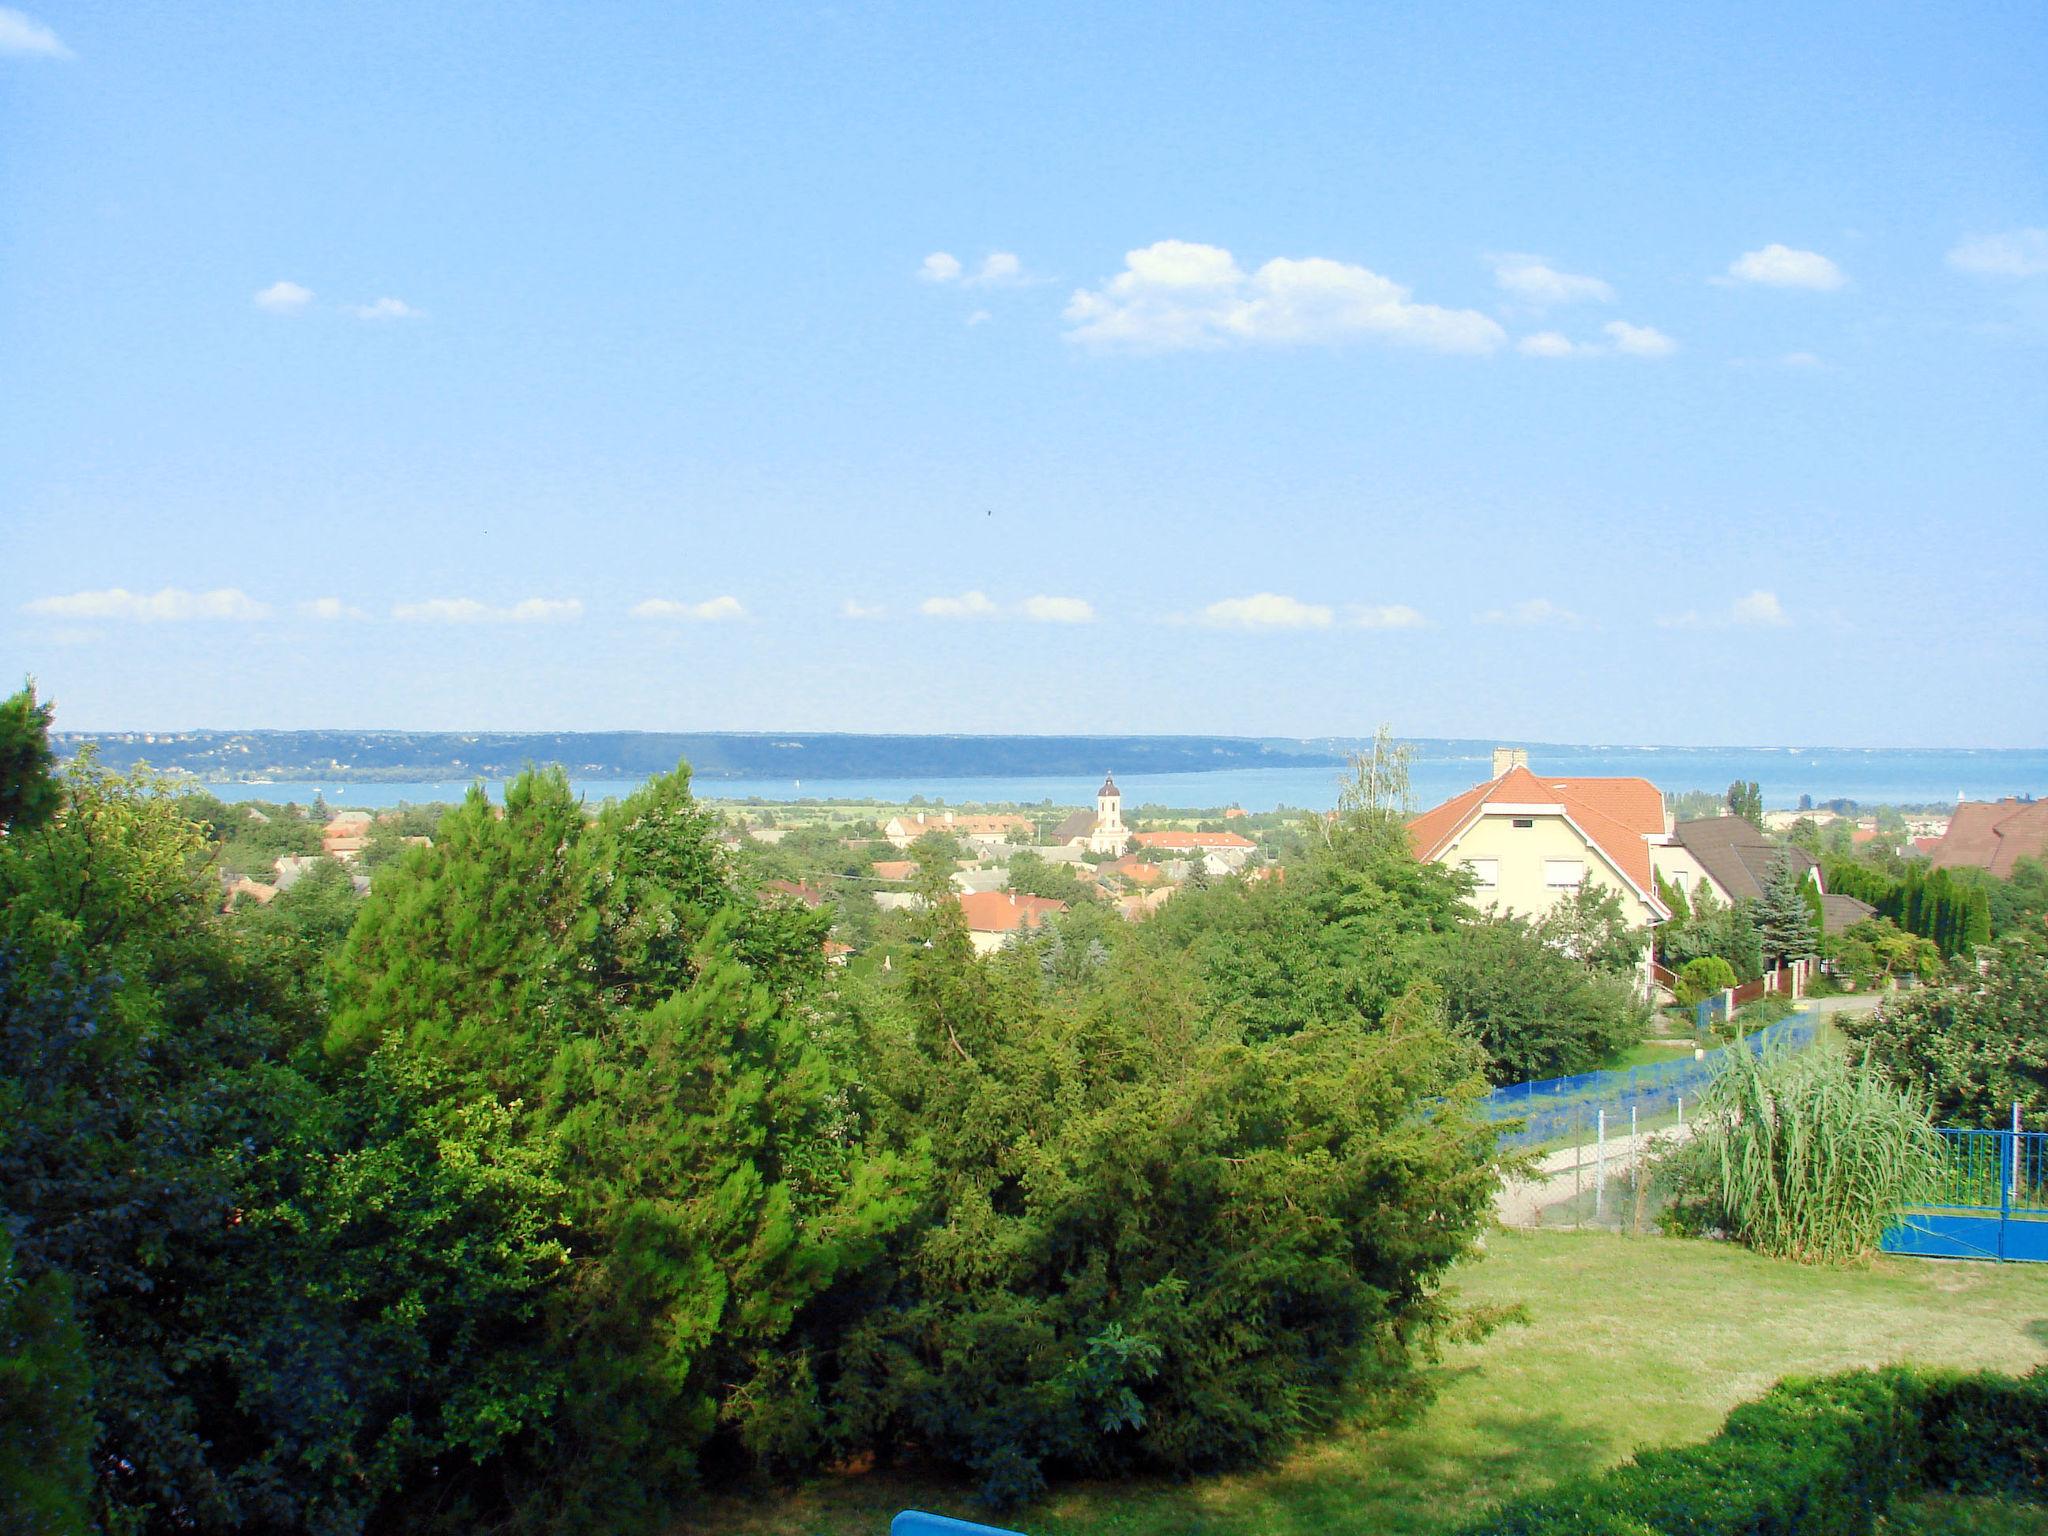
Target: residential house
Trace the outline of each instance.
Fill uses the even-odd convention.
[[[1027,933],[1046,924],[1054,914],[1067,910],[1066,902],[1003,891],[988,891],[963,895],[957,901],[966,919],[970,941],[976,955],[989,955],[999,950],[1016,934]]]
[[[353,862],[367,845],[368,838],[360,836],[350,836],[322,835],[322,850],[324,855],[344,863]]]
[[[1129,892],[1115,902],[1119,913],[1126,921],[1138,921],[1157,911],[1159,907],[1175,895],[1175,887],[1163,885],[1153,889]]]
[[[964,866],[955,871],[950,877],[950,882],[954,889],[963,894],[997,891],[1007,887],[1008,873],[1000,867]]]
[[[825,963],[830,966],[845,967],[853,951],[853,945],[840,941],[828,939],[822,942],[821,948]]]
[[[323,828],[323,838],[337,837],[366,837],[374,820],[372,813],[361,810],[348,810],[334,814]]]
[[[1089,853],[1122,856],[1129,846],[1132,836],[1121,820],[1121,794],[1111,774],[1107,776],[1096,797],[1096,810],[1092,815],[1084,810],[1078,810],[1064,820],[1052,835],[1051,842],[1057,846],[1080,849]]]
[[[1944,833],[1929,851],[1930,861],[1935,868],[1979,868],[1999,878],[2009,878],[2018,859],[2048,860],[2048,801],[2009,798],[1994,802],[1959,801]]]
[[[1235,832],[1173,831],[1136,832],[1132,841],[1139,847],[1159,850],[1217,852],[1229,854],[1249,854],[1256,851],[1257,843]]]
[[[274,887],[280,891],[289,890],[304,875],[325,856],[323,855],[307,855],[303,856],[281,856],[274,861]]]
[[[1760,899],[1781,858],[1790,860],[1801,877],[1820,884],[1818,864],[1811,854],[1795,845],[1774,843],[1745,818],[1726,815],[1676,823],[1669,843],[1659,849],[1656,861],[1658,872],[1689,901],[1701,883],[1710,886],[1721,903]]]
[[[1009,844],[1020,836],[1028,842],[1034,835],[1034,825],[1028,816],[1012,813],[964,814],[940,808],[929,811],[906,811],[889,819],[883,826],[883,836],[898,849],[904,849],[929,832],[938,831],[957,838],[993,844]]]
[[[917,878],[920,867],[916,860],[876,861],[872,867],[873,878],[890,883],[909,883]]]
[[[1525,750],[1503,748],[1494,752],[1494,777],[1411,819],[1407,831],[1419,859],[1464,867],[1474,878],[1473,904],[1535,917],[1588,883],[1615,893],[1631,926],[1650,927],[1671,915],[1656,894],[1652,847],[1666,839],[1669,831],[1662,793],[1643,778],[1561,778],[1537,775],[1529,769]]]
[[[1150,887],[1166,883],[1168,877],[1160,865],[1133,855],[1127,855],[1103,867],[1103,873],[1113,876],[1128,885]]]
[[[780,879],[766,881],[762,887],[763,894],[773,893],[794,899],[806,907],[814,909],[823,905],[828,898],[824,892],[807,884]]]
[[[224,883],[224,907],[232,909],[238,897],[245,897],[262,906],[267,906],[280,893],[277,887],[242,876]]]

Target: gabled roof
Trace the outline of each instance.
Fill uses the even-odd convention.
[[[1426,861],[1438,858],[1487,807],[1557,807],[1655,910],[1663,910],[1655,898],[1649,839],[1665,832],[1663,798],[1656,786],[1643,778],[1545,778],[1520,765],[1419,815],[1407,824],[1417,857]]]
[[[1061,901],[1001,891],[988,891],[963,895],[957,899],[970,931],[988,933],[1006,933],[1039,926],[1055,913],[1067,910],[1067,904]]]
[[[1691,852],[1702,868],[1732,899],[1760,899],[1781,857],[1790,857],[1796,871],[1803,876],[1817,867],[1811,854],[1796,846],[1772,844],[1758,828],[1744,818],[1729,815],[1679,823],[1674,829],[1675,839]]]
[[[1054,832],[1052,841],[1057,844],[1069,842],[1076,838],[1089,836],[1095,829],[1098,818],[1093,811],[1077,810],[1068,816]]]
[[[915,861],[907,860],[875,861],[872,867],[874,877],[879,880],[897,882],[908,881],[916,878],[920,866]]]
[[[764,883],[762,889],[795,898],[807,907],[816,908],[826,901],[825,893],[809,885],[782,879],[773,879]]]
[[[1930,861],[1937,868],[1971,867],[1984,869],[2001,878],[2009,876],[2019,858],[2048,859],[2048,802],[2008,799],[1996,802],[1959,802],[1945,834],[1930,851]]]
[[[1828,893],[1821,896],[1824,935],[1835,936],[1876,914],[1874,906],[1857,898],[1840,894]]]
[[[1232,832],[1167,831],[1134,833],[1134,841],[1141,847],[1168,849],[1254,849],[1258,845],[1252,840]]]

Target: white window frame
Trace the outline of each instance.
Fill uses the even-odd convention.
[[[1499,858],[1468,858],[1463,861],[1465,869],[1473,876],[1476,888],[1481,889],[1497,889],[1499,882]]]
[[[1546,859],[1544,861],[1544,881],[1546,889],[1559,890],[1579,889],[1585,883],[1587,872],[1586,861],[1574,859]],[[1559,872],[1567,869],[1576,870],[1576,875],[1569,879],[1558,879]]]

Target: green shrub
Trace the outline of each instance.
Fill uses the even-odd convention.
[[[1936,1168],[1937,1140],[1921,1098],[1898,1088],[1867,1063],[1853,1063],[1836,1050],[1812,1050],[1797,1054],[1772,1046],[1757,1055],[1733,1049],[1702,1100],[1694,1137],[1665,1161],[1682,1204],[1704,1205],[1706,1218],[1691,1225],[1716,1225],[1760,1252],[1808,1263],[1842,1263],[1868,1256],[1905,1206],[1927,1189]]]
[[[1691,1007],[1738,984],[1736,973],[1728,961],[1718,956],[1703,956],[1686,963],[1679,973],[1675,991],[1678,1003]]]
[[[1734,1409],[1717,1436],[1700,1446],[1647,1452],[1606,1473],[1575,1479],[1541,1495],[1512,1503],[1466,1528],[1468,1536],[1865,1536],[1890,1504],[1923,1488],[2036,1499],[2048,1488],[2048,1370],[2025,1377],[1923,1372],[1897,1367],[1781,1383],[1759,1400]]]

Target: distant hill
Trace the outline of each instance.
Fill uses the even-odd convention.
[[[1129,774],[1336,763],[1344,761],[1344,742],[1197,736],[1053,736],[603,732],[483,733],[368,731],[201,731],[180,732],[53,732],[57,752],[68,757],[89,743],[107,767],[124,771],[139,762],[223,784],[261,779],[348,782],[404,782],[506,777],[531,764],[560,764],[578,778],[638,779],[688,761],[700,779],[1051,776],[1119,771]]]

